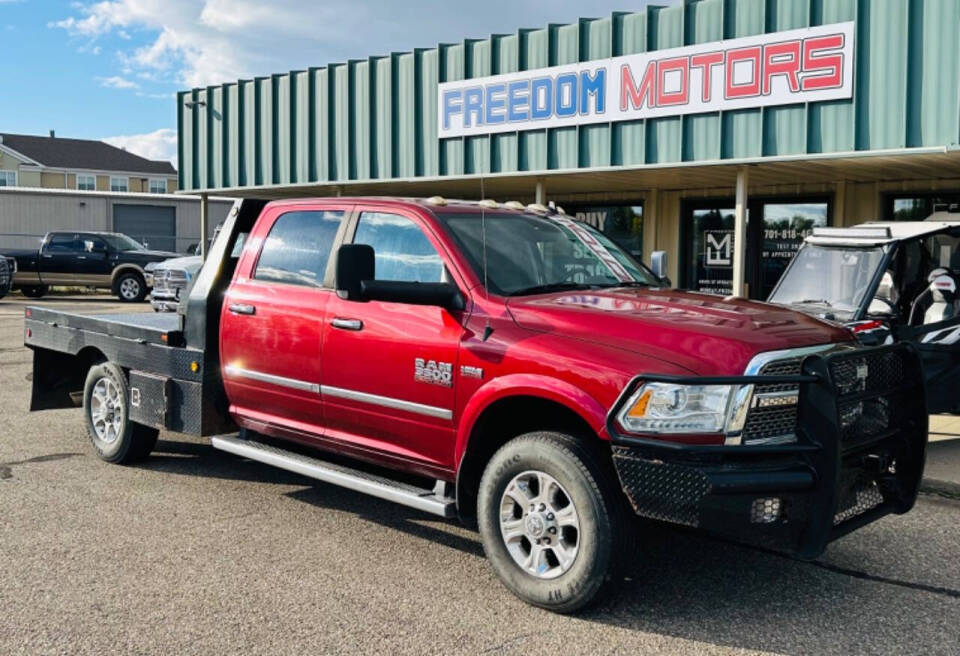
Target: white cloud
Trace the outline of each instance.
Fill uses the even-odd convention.
[[[161,129],[145,134],[118,136],[104,138],[103,141],[126,150],[137,155],[153,160],[169,160],[176,168],[177,164],[177,135],[175,129]]]
[[[134,89],[139,88],[139,85],[135,82],[120,76],[113,76],[109,77],[103,77],[97,78],[101,87],[120,89]]]
[[[94,39],[109,35],[121,38],[136,35],[123,55],[124,64],[138,70],[170,71],[182,86],[200,86],[332,62],[461,40],[468,37],[484,37],[492,32],[513,32],[522,27],[541,27],[552,21],[575,21],[585,8],[581,0],[555,0],[547,4],[536,0],[486,0],[481,3],[450,2],[446,0],[365,0],[327,0],[320,2],[289,0],[105,0],[75,3],[73,14],[51,24],[81,38]],[[649,0],[594,0],[588,9],[591,15],[607,15],[614,10],[638,10]]]

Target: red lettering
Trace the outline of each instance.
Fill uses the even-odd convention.
[[[702,100],[704,103],[709,102],[711,97],[712,80],[711,72],[713,66],[723,63],[724,56],[722,52],[716,51],[692,56],[690,62],[691,67],[702,68],[703,72],[702,89]]]
[[[800,89],[798,75],[800,68],[800,55],[801,45],[800,40],[768,45],[764,47],[763,84],[763,95],[771,94],[772,78],[779,75],[786,76],[791,91],[796,94]]]
[[[832,88],[842,86],[843,58],[843,53],[821,54],[821,51],[842,48],[844,44],[844,34],[836,34],[820,37],[807,38],[803,42],[803,65],[804,73],[802,83],[803,91]]]
[[[656,75],[657,67],[655,61],[651,61],[647,66],[638,90],[635,83],[630,66],[625,64],[621,69],[621,89],[620,100],[621,111],[626,111],[628,107],[628,100],[634,110],[640,109],[645,102],[649,109],[655,106],[654,102],[656,97]]]
[[[658,67],[658,87],[657,102],[658,106],[681,105],[687,104],[689,97],[689,57],[678,57],[659,61]],[[665,74],[671,71],[680,71],[680,91],[665,92]]]
[[[726,74],[725,95],[726,99],[748,97],[760,95],[761,77],[760,70],[761,46],[752,46],[728,51],[726,55]],[[751,81],[743,83],[735,84],[734,79],[735,63],[748,62],[752,63]],[[743,65],[736,67],[742,69]]]

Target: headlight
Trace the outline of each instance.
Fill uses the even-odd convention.
[[[146,264],[144,267],[144,271],[148,273],[153,272],[155,269],[158,263],[154,262],[153,262]]]
[[[678,434],[683,433],[718,433],[742,429],[743,411],[749,400],[751,386],[708,385],[683,385],[670,383],[650,382],[641,386],[631,397],[617,418],[622,427],[631,432],[640,433]]]

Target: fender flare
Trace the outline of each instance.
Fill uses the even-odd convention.
[[[512,374],[490,380],[472,395],[459,418],[456,436],[454,460],[460,466],[467,451],[470,438],[477,421],[486,409],[499,400],[517,396],[531,396],[554,402],[566,407],[581,417],[597,434],[601,439],[608,440],[605,426],[607,410],[593,397],[583,390],[568,382],[548,376],[533,374]]]
[[[113,288],[119,276],[125,272],[132,270],[136,272],[146,281],[146,273],[144,269],[138,265],[133,263],[123,263],[116,266],[111,273],[111,289]]]

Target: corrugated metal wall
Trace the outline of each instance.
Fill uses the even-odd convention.
[[[359,60],[178,93],[180,187],[189,190],[296,183],[399,178],[645,164],[957,144],[960,138],[960,0],[688,0],[668,6],[543,28]],[[437,85],[442,82],[850,20],[857,21],[855,96],[854,100],[796,105],[438,141],[436,127]]]
[[[200,200],[195,197],[188,198],[175,196],[152,198],[79,192],[74,193],[46,192],[42,190],[14,191],[0,191],[0,249],[36,248],[48,231],[67,230],[114,231],[114,204],[174,207],[176,211],[176,248],[180,252],[198,241],[200,221]],[[210,199],[209,204],[210,217],[209,228],[211,234],[216,225],[226,217],[233,202]]]

